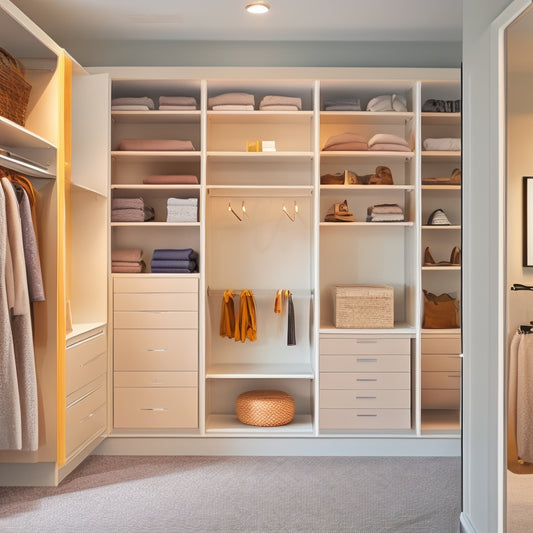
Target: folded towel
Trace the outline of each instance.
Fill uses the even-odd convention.
[[[342,111],[340,110],[357,111],[361,111],[361,106],[359,98],[354,97],[352,98],[344,98],[326,99],[324,102],[324,106],[325,110],[335,110]]]
[[[403,112],[407,111],[407,106],[405,97],[395,94],[391,94],[389,95],[381,95],[371,99],[367,105],[366,110],[373,112],[379,112],[390,111]]]
[[[409,147],[408,142],[402,137],[392,134],[383,133],[379,133],[372,136],[368,142],[369,148],[376,144],[396,144],[404,146]]]
[[[115,105],[111,106],[111,111],[147,111],[151,109],[147,106],[143,105]]]
[[[152,256],[152,261],[153,259],[164,260],[194,260],[198,258],[198,254],[191,248],[185,249],[155,249]]]
[[[260,110],[265,111],[297,111],[301,110],[298,106],[277,104],[279,105],[267,105],[260,107]]]
[[[113,198],[111,206],[112,209],[140,209],[140,210],[144,209],[144,202],[143,198],[139,197],[137,198]]]
[[[253,94],[246,93],[242,92],[229,92],[214,96],[208,98],[208,107],[212,108],[219,105],[248,105],[255,106],[255,98]]]
[[[145,209],[112,209],[111,214],[111,222],[143,222],[153,220],[155,216],[155,213],[153,208],[145,206]]]
[[[428,138],[423,141],[423,146],[424,150],[431,151],[461,151],[461,138]]]
[[[239,104],[224,104],[222,105],[216,105],[212,107],[212,110],[219,111],[251,111],[255,110],[253,105]]]
[[[151,175],[143,179],[143,184],[198,184],[198,177],[194,175]]]
[[[146,106],[150,109],[154,110],[154,103],[152,99],[148,97],[121,97],[117,98],[113,98],[111,101],[111,106],[122,105],[142,105]]]
[[[159,96],[159,106],[164,105],[176,105],[185,106],[183,105],[190,106],[197,106],[197,101],[195,97],[189,96]]]
[[[368,146],[366,142],[349,142],[347,143],[343,143],[332,145],[324,149],[326,151],[368,151]]]
[[[368,207],[367,212],[368,215],[377,214],[403,214],[403,209],[397,204],[379,204]]]
[[[180,140],[150,139],[123,139],[120,143],[119,150],[136,151],[194,151],[194,146],[190,140]]]
[[[351,144],[356,147],[351,149],[357,150],[367,150],[368,144],[365,138],[358,134],[349,132],[344,133],[340,134],[329,137],[324,145],[323,150],[340,150],[349,149],[351,148],[344,148],[345,145],[349,145]]]
[[[260,109],[266,106],[278,105],[289,106],[294,106],[301,111],[302,105],[301,98],[299,97],[282,96],[274,95],[267,95],[261,100],[260,105]]]
[[[136,262],[141,261],[143,250],[134,248],[136,249],[118,249],[112,250],[111,255],[112,262],[118,261],[123,262],[127,261],[130,262]]]
[[[165,104],[159,106],[159,110],[163,110],[188,111],[192,111],[197,109],[197,105],[175,105]]]
[[[154,273],[191,273],[195,272],[195,270],[185,269],[174,268],[154,267],[155,268],[151,268],[151,272]]]
[[[138,263],[132,263],[120,265],[116,264],[112,264],[111,270],[115,273],[140,273],[145,271],[146,266],[143,261]]]
[[[367,222],[397,222],[404,221],[404,215],[402,214],[376,214],[378,215],[367,216]]]
[[[171,197],[167,199],[167,207],[169,208],[172,206],[197,206],[198,202],[198,198],[175,198]]]
[[[196,261],[178,260],[173,260],[153,259],[152,257],[151,264],[151,268],[155,267],[162,268],[176,268],[194,270],[196,267]]]
[[[369,148],[370,151],[392,151],[409,152],[411,151],[410,147],[397,144],[391,144],[377,143],[370,147]]]

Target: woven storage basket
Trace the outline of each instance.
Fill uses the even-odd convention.
[[[295,412],[295,406],[294,399],[289,394],[282,391],[272,390],[253,390],[241,394],[237,397],[236,404],[236,414],[240,422],[248,425],[268,427],[281,426],[289,423],[293,420]]]
[[[0,47],[0,115],[22,126],[25,124],[25,116],[31,90],[31,86],[26,80],[24,76],[24,67],[17,59],[4,49]]]
[[[394,324],[394,315],[393,288],[389,286],[377,286],[364,285],[360,286],[337,286],[335,289],[335,326],[338,328],[361,328],[369,329],[380,328],[393,328]]]

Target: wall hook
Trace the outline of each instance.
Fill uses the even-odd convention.
[[[228,202],[228,211],[232,213],[240,222],[242,222],[242,218],[238,215],[231,205],[231,202]]]
[[[288,211],[286,206],[284,202],[282,205],[282,210],[292,222],[295,222],[296,215],[298,214],[299,210],[298,205],[296,201],[294,201],[294,212],[292,216],[291,215]]]

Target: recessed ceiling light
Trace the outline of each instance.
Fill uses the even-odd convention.
[[[266,13],[270,10],[271,6],[270,5],[267,1],[263,0],[257,0],[255,1],[250,3],[246,5],[245,9],[250,13],[257,14],[261,14]]]

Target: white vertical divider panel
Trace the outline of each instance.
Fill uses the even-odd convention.
[[[320,80],[314,80],[313,119],[313,166],[314,180],[313,199],[314,203],[313,248],[314,265],[312,282],[313,314],[313,332],[312,336],[313,340],[314,396],[314,434],[318,436],[319,430],[319,406],[320,390],[319,375],[319,349],[320,309],[320,286],[319,282],[320,252],[320,233],[319,229],[320,217],[320,101]]]
[[[206,243],[206,218],[207,202],[206,198],[207,190],[206,185],[207,173],[207,82],[204,78],[201,82],[200,102],[201,116],[200,137],[201,141],[200,146],[201,153],[200,176],[200,197],[199,201],[200,213],[200,235],[199,290],[199,310],[198,333],[199,337],[198,342],[199,371],[198,380],[199,407],[198,411],[199,421],[199,429],[201,435],[205,434],[206,406],[206,384],[205,380],[206,370],[205,358],[206,354],[206,301],[207,297],[206,278],[206,263],[205,259]]]

